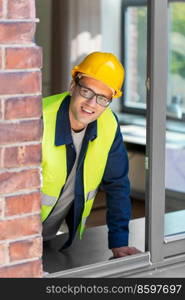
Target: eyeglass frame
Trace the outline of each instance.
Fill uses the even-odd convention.
[[[81,78],[77,77],[75,79],[76,86],[77,85],[80,87],[79,91],[80,95],[86,99],[90,100],[94,98],[95,95],[96,97],[96,103],[103,107],[108,107],[112,101],[112,98],[110,99],[106,97],[105,96],[100,94],[96,94],[93,90],[85,86],[81,85],[79,81],[80,81]],[[88,98],[83,95],[82,93],[81,95],[81,88],[84,88],[92,92],[92,97]],[[98,102],[98,96],[102,97],[108,100],[107,105],[103,105]]]

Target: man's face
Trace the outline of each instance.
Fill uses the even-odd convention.
[[[71,91],[72,92],[71,96],[71,100],[69,108],[69,113],[70,121],[72,129],[76,130],[80,130],[86,127],[87,125],[95,120],[105,111],[106,107],[104,107],[96,103],[96,96],[95,96],[91,99],[87,99],[84,97],[80,95],[80,86],[77,84],[73,82],[72,84]],[[89,77],[82,77],[79,82],[81,86],[91,89],[94,93],[102,95],[109,99],[111,99],[113,94],[112,90],[103,83],[99,81]]]

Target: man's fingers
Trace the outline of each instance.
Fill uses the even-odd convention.
[[[133,254],[141,253],[141,251],[134,247],[128,247],[128,254],[132,255]]]
[[[141,251],[134,247],[119,247],[121,248],[116,248],[112,249],[112,251],[114,255],[114,257],[118,258],[123,257],[130,255],[141,253]]]

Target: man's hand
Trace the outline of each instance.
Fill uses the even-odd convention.
[[[111,249],[113,253],[114,257],[114,258],[118,258],[123,257],[130,255],[141,253],[141,251],[134,247],[123,246],[125,247],[113,248]]]

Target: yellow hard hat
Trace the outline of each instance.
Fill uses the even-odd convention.
[[[122,65],[115,55],[111,53],[99,52],[93,52],[84,58],[84,59],[79,65],[75,66],[72,70],[72,74],[73,80],[78,72],[82,73],[95,79],[99,80],[104,83],[115,91],[114,97],[119,98],[122,94],[121,89],[124,79],[124,69]]]

